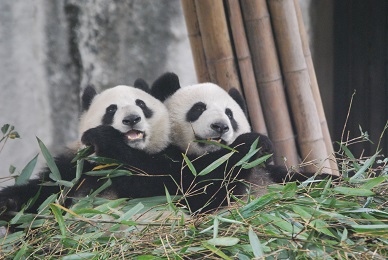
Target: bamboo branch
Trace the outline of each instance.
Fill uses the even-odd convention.
[[[198,82],[210,82],[210,76],[207,68],[205,56],[204,51],[202,44],[202,37],[200,31],[195,4],[195,0],[181,0],[183,12],[185,18],[188,35],[190,42],[192,54]]]
[[[317,109],[319,118],[326,147],[328,153],[327,155],[330,159],[330,164],[333,174],[339,175],[339,172],[330,135],[323,106],[318,84],[315,72],[311,53],[310,51],[308,37],[304,26],[302,13],[299,4],[299,0],[294,0],[295,9],[297,17],[298,22],[299,32],[301,37],[303,52],[308,70],[313,95]]]
[[[243,0],[241,4],[245,26],[246,27],[249,46],[251,52],[254,70],[259,90],[269,135],[274,145],[275,155],[274,159],[276,164],[284,164],[282,157],[286,157],[286,166],[295,166],[299,164],[298,155],[296,147],[294,134],[292,130],[291,120],[289,115],[285,93],[273,35],[267,5],[265,0]]]
[[[202,37],[202,41],[208,70],[210,75],[210,80],[227,90],[234,87],[241,91],[240,84],[237,72],[232,48],[227,25],[223,2],[222,0],[214,0],[210,1],[196,0],[195,3],[199,25]]]
[[[323,167],[330,173],[330,164],[327,158],[327,153],[317,110],[314,100],[310,85],[310,80],[303,52],[297,19],[293,0],[269,0],[269,7],[272,18],[272,22],[280,57],[284,77],[285,77],[288,94],[294,117],[294,120],[298,135],[298,142],[303,159],[316,163],[318,167]],[[311,165],[306,167],[308,171],[316,171],[315,165]]]
[[[229,17],[236,55],[237,57],[240,74],[244,91],[245,100],[246,100],[252,127],[255,131],[263,134],[268,135],[258,91],[253,69],[251,56],[248,45],[242,18],[240,5],[238,0],[228,0],[227,5],[229,13]]]

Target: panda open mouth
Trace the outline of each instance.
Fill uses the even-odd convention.
[[[128,141],[134,141],[143,140],[145,137],[145,133],[141,131],[133,129],[129,131],[124,135],[127,137]]]

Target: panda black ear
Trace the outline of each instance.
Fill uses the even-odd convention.
[[[150,93],[151,92],[149,86],[145,80],[141,78],[137,78],[139,79],[136,79],[134,83],[134,87],[142,90],[148,93]]]
[[[175,73],[169,72],[162,75],[157,79],[155,81],[152,85],[151,90],[151,95],[163,102],[164,101],[170,96],[176,92],[181,87],[180,85],[178,76]]]
[[[97,93],[93,85],[88,85],[83,92],[82,97],[82,111],[84,111],[88,110],[91,104],[93,99],[97,94]]]
[[[238,104],[242,109],[245,115],[248,116],[247,107],[245,101],[243,97],[240,93],[236,88],[231,88],[228,93]]]

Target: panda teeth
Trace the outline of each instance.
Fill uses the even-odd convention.
[[[208,138],[207,141],[211,141],[219,143],[221,143],[222,139],[221,138],[217,139],[212,138]]]
[[[134,140],[143,139],[144,137],[144,133],[140,131],[134,130],[130,130],[127,134],[127,139],[130,141]]]

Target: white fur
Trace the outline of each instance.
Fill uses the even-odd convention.
[[[170,125],[168,116],[168,112],[164,104],[144,91],[130,86],[119,85],[104,91],[94,97],[88,110],[82,114],[80,121],[80,132],[81,136],[87,130],[98,126],[102,124],[102,119],[108,106],[112,104],[116,104],[118,108],[114,116],[112,126],[123,133],[130,131],[131,127],[122,123],[122,119],[129,114],[137,113],[141,117],[141,121],[133,128],[145,132],[145,138],[143,142],[128,143],[128,145],[134,148],[143,150],[151,154],[159,152],[169,145]],[[146,118],[143,113],[142,109],[136,105],[136,99],[140,99],[144,101],[149,108],[154,112],[151,118]]]
[[[200,155],[206,152],[211,152],[219,149],[219,146],[211,145],[201,146],[194,142],[196,135],[205,138],[212,138],[217,137],[215,133],[210,126],[214,122],[223,122],[229,126],[229,130],[221,137],[229,146],[239,135],[252,131],[249,123],[242,109],[232,97],[224,90],[220,87],[212,83],[204,83],[183,87],[181,88],[165,101],[168,110],[169,110],[171,126],[171,141],[185,151],[190,143],[188,154]],[[196,122],[186,122],[186,114],[196,102],[202,102],[206,104],[207,108],[200,117]],[[238,126],[238,130],[234,131],[229,119],[225,113],[226,108],[231,109]]]

